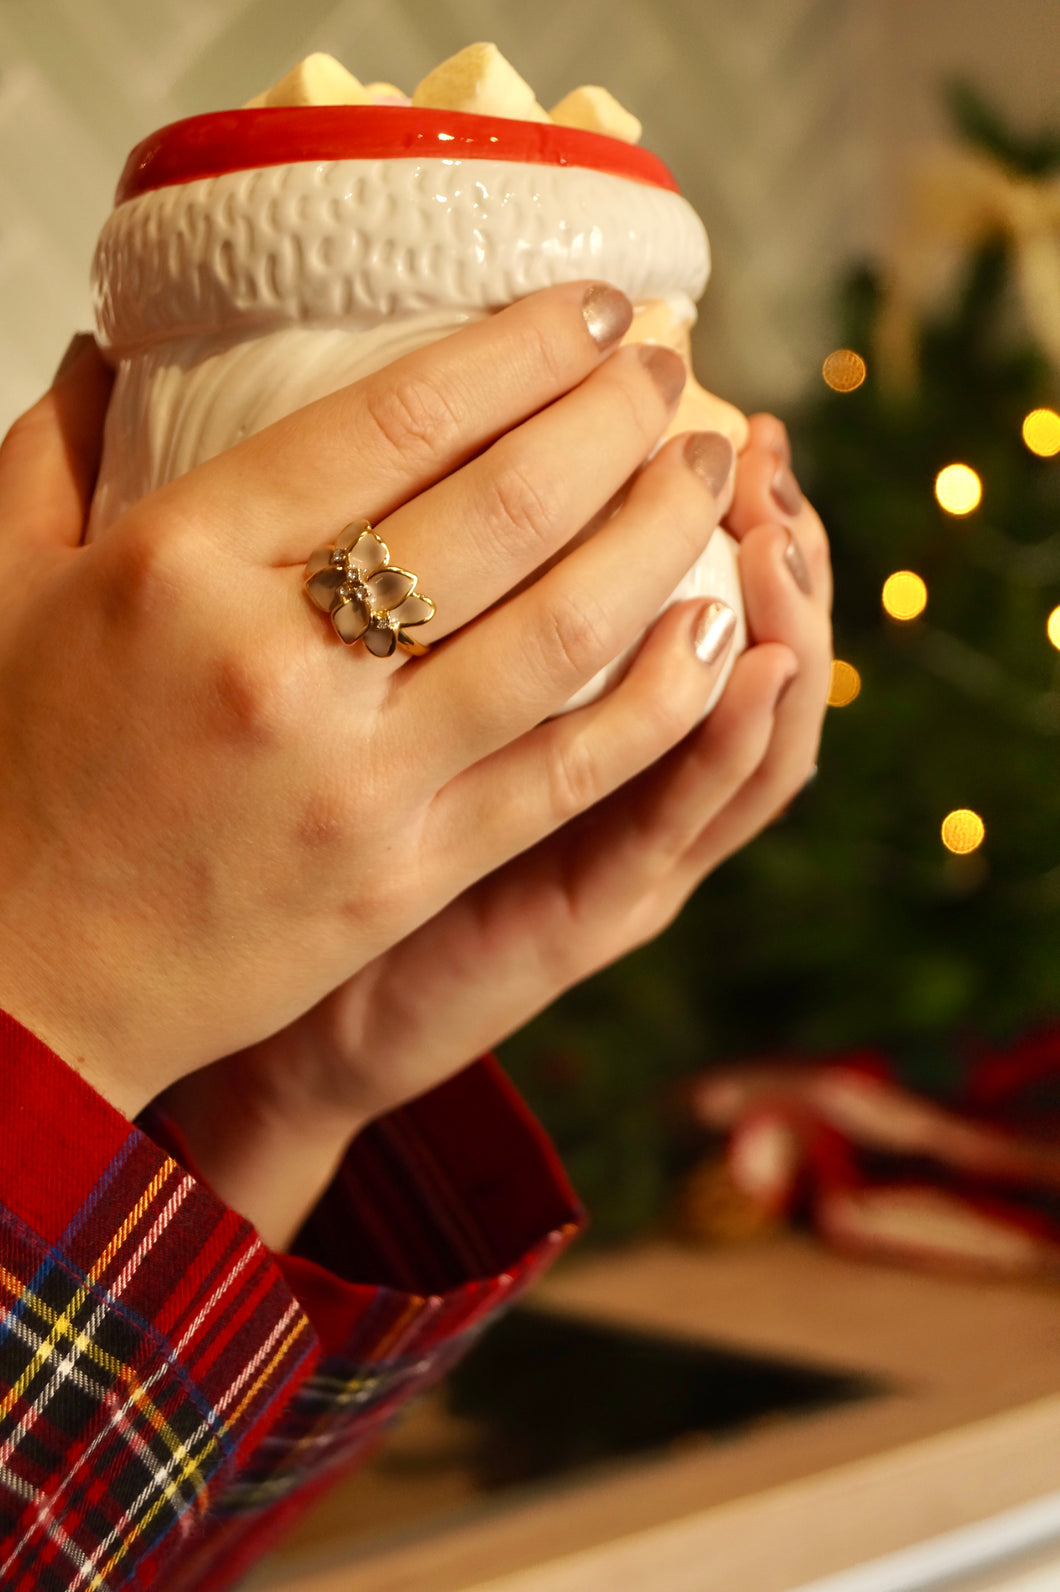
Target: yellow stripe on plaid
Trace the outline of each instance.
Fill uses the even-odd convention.
[[[17,1301],[30,1300],[40,1316],[52,1324],[52,1330],[30,1361],[22,1375],[4,1398],[0,1399],[0,1418],[5,1417],[20,1400],[40,1368],[50,1357],[59,1335],[64,1334],[72,1342],[76,1342],[88,1356],[113,1374],[120,1374],[125,1368],[72,1329],[72,1315],[76,1315],[92,1295],[82,1285],[76,1289],[65,1311],[60,1315],[24,1286],[21,1281],[0,1266],[0,1278]],[[137,1220],[173,1174],[180,1171],[172,1160],[167,1160],[150,1183],[134,1209]],[[132,1213],[114,1236],[101,1257],[87,1275],[89,1281],[97,1279],[119,1241],[124,1242],[131,1228]]]
[[[157,1498],[152,1508],[138,1521],[129,1533],[130,1516],[140,1503],[140,1498],[126,1514],[124,1521],[111,1536],[122,1530],[127,1533],[122,1538],[121,1546],[103,1568],[102,1574],[105,1578],[121,1563],[135,1538],[143,1533],[161,1509],[165,1507],[191,1473],[192,1467],[185,1467],[184,1471],[167,1485]],[[226,1423],[225,1430],[229,1429],[279,1362],[309,1327],[308,1318],[301,1314],[294,1330],[281,1344],[246,1396]],[[93,1581],[88,1592],[96,1592],[96,1585]],[[106,1580],[100,1584],[106,1586]]]
[[[418,1319],[427,1303],[427,1299],[419,1295],[412,1295],[404,1311],[392,1327],[389,1333],[374,1346],[375,1359],[372,1363],[395,1357],[397,1345],[401,1342],[406,1333]]]
[[[128,1402],[138,1409],[148,1428],[168,1446],[173,1461],[184,1455],[187,1461],[182,1480],[195,1474],[200,1490],[208,1484],[200,1466],[214,1454],[219,1438],[214,1432],[196,1460],[189,1454],[186,1445],[147,1394],[145,1386],[123,1362],[106,1353],[83,1329],[74,1330],[73,1319],[89,1301],[96,1305],[97,1317],[105,1309],[84,1285],[76,1288],[64,1312],[60,1314],[0,1265],[0,1280],[16,1300],[27,1304],[51,1329],[6,1397],[0,1400],[0,1418],[8,1415],[65,1339],[70,1350],[105,1371],[114,1383],[123,1386]],[[97,1280],[173,1175],[185,1177],[175,1162],[166,1160],[87,1275],[89,1280]],[[36,1404],[18,1424],[18,1430],[28,1430],[27,1420],[40,1414]],[[205,1422],[199,1431],[209,1431]],[[10,1451],[11,1439],[3,1446]]]
[[[173,1174],[183,1177],[181,1170],[173,1160],[167,1158],[119,1227],[95,1264],[87,1274],[89,1282],[96,1281],[132,1232]]]
[[[38,1351],[24,1377],[19,1379],[18,1387],[22,1387],[34,1366],[39,1370],[58,1346],[57,1335],[65,1334],[69,1344],[109,1374],[115,1384],[120,1384],[129,1403],[139,1410],[141,1417],[158,1438],[167,1445],[174,1460],[188,1453],[186,1446],[156,1405],[148,1396],[144,1385],[128,1366],[109,1355],[82,1332],[71,1333],[65,1313],[62,1317],[37,1297],[24,1290],[23,1297],[32,1300],[33,1307],[45,1320],[54,1322],[45,1353]],[[196,1474],[201,1488],[207,1484],[200,1466],[212,1457],[218,1445],[219,1435],[213,1434],[185,1475]],[[73,1303],[77,1304],[93,1297],[85,1290],[79,1289]],[[0,1277],[6,1284],[13,1280],[0,1266]],[[0,1401],[0,1412],[6,1413],[10,1401]],[[199,1431],[209,1431],[204,1422]],[[7,1466],[0,1460],[0,1464],[6,1474]]]

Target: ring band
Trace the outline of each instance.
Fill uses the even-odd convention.
[[[406,633],[415,627],[426,623],[435,615],[435,605],[428,597],[416,591],[417,577],[409,572],[391,566],[389,548],[374,532],[366,519],[347,525],[333,544],[316,549],[307,562],[305,573],[305,591],[315,607],[330,615],[335,634],[348,646],[362,640],[368,651],[379,657],[388,657],[399,647],[410,656],[423,656],[429,647]]]

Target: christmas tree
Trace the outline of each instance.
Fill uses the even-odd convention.
[[[840,349],[825,365],[825,379],[791,424],[800,478],[830,528],[836,576],[836,669],[817,779],[782,821],[708,881],[667,936],[570,995],[505,1048],[504,1058],[551,1129],[604,1240],[641,1231],[665,1209],[681,1147],[666,1096],[682,1075],[750,1055],[827,1056],[874,1046],[888,1052],[906,1082],[927,1090],[950,1090],[980,1046],[1010,1037],[1060,1011],[1060,331],[1060,138],[1018,139],[966,88],[951,93],[963,146],[931,202],[947,226],[968,237],[961,271],[944,304],[916,317],[881,270],[858,270],[840,293]]]

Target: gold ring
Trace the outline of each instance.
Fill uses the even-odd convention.
[[[413,657],[427,653],[429,647],[406,633],[434,617],[435,603],[416,590],[417,576],[390,565],[389,549],[365,519],[347,525],[333,544],[316,549],[307,562],[305,573],[305,591],[315,606],[330,616],[336,635],[349,646],[361,640],[369,652],[378,657],[388,657],[399,647]]]

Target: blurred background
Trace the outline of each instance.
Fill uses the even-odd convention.
[[[504,1057],[552,1130],[605,1241],[673,1220],[710,1240],[754,1224],[706,1132],[731,1133],[735,1109],[689,1108],[689,1080],[765,1055],[792,1069],[842,1062],[850,1076],[905,1086],[1008,1125],[1048,1130],[1060,1044],[1050,1028],[1060,1009],[1060,72],[1060,11],[1055,0],[547,0],[529,6],[468,0],[0,0],[0,422],[7,424],[45,385],[74,327],[88,325],[87,277],[92,246],[128,149],[152,128],[190,113],[241,103],[314,49],[332,52],[363,80],[390,79],[408,90],[440,60],[475,38],[494,39],[547,106],[579,82],[602,82],[645,123],[645,141],[666,160],[709,227],[715,262],[695,344],[700,378],[747,407],[772,407],[790,420],[802,482],[820,504],[835,542],[837,665],[818,778],[777,827],[714,877],[665,939],[573,995],[507,1047]],[[1035,1216],[1058,1256],[1053,1206],[1036,1177]],[[901,1161],[933,1157],[927,1128]]]

